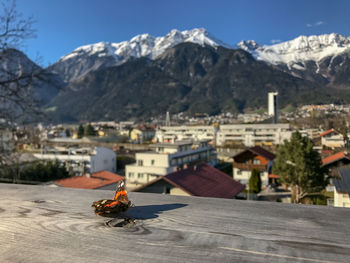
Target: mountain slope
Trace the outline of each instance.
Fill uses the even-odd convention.
[[[150,59],[155,59],[162,54],[168,49],[182,43],[188,42],[215,47],[220,46],[229,47],[228,45],[217,39],[204,29],[194,29],[181,32],[177,30],[173,30],[163,37],[154,37],[148,34],[139,35],[134,37],[130,41],[126,41],[118,43],[108,43],[104,42],[83,46],[78,48],[69,54],[63,57],[48,69],[63,76],[65,81],[70,81],[75,80],[93,71],[115,65],[119,65],[133,58],[146,57]]]
[[[254,41],[243,41],[238,44],[239,47],[253,55],[258,60],[264,61],[276,66],[282,70],[290,73],[298,77],[316,82],[321,84],[325,84],[331,87],[349,87],[350,82],[346,76],[349,72],[350,38],[337,34],[333,33],[316,36],[301,36],[293,40],[269,46],[267,45],[261,46]]]
[[[242,50],[233,50],[220,47],[216,48],[189,43],[183,43],[167,50],[155,60],[144,58],[133,59],[121,65],[107,68],[92,72],[73,82],[53,100],[50,106],[56,107],[54,114],[57,119],[73,121],[79,120],[126,119],[134,117],[143,118],[148,118],[162,114],[167,111],[176,112],[202,112],[214,114],[224,111],[240,111],[244,109],[262,107],[266,106],[266,94],[270,91],[279,91],[281,105],[311,103],[334,102],[335,98],[324,88],[317,84],[294,77],[270,66],[263,62],[256,61],[250,54]]]

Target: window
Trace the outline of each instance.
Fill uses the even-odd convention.
[[[138,179],[144,178],[143,177],[143,173],[138,173]]]
[[[137,160],[138,166],[143,166],[143,160]]]
[[[151,165],[154,165],[155,161],[156,160],[151,160]]]
[[[260,164],[260,160],[256,159],[254,159],[253,162],[253,164],[255,164],[259,165]]]
[[[241,175],[242,174],[241,170],[237,170],[237,175]]]
[[[129,172],[129,178],[133,178],[134,177],[134,173],[133,172]]]
[[[170,187],[165,187],[165,194],[170,194],[171,187],[170,189]]]

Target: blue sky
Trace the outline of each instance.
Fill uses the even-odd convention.
[[[105,0],[17,0],[18,9],[25,16],[33,16],[36,21],[34,27],[37,31],[37,38],[26,41],[23,51],[33,60],[38,55],[42,57],[42,65],[53,63],[61,57],[82,45],[103,41],[112,42],[118,42],[128,40],[137,34],[148,33],[154,36],[161,36],[173,29],[184,30],[200,27],[205,28],[219,39],[229,44],[235,44],[242,40],[254,40],[261,44],[270,44],[271,42],[286,41],[301,35],[315,35],[334,32],[350,36],[350,1],[344,0],[335,0],[331,1],[321,0],[295,0],[291,1],[283,0],[218,0],[214,1],[200,0]]]

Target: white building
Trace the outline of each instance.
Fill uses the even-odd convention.
[[[320,134],[321,140],[321,145],[327,147],[334,149],[335,148],[343,148],[345,145],[344,136],[339,132],[333,129],[330,129],[330,130],[323,132],[325,133]]]
[[[222,146],[229,143],[248,146],[263,145],[275,145],[282,144],[286,140],[291,139],[292,131],[289,124],[234,124],[232,125],[220,125],[220,129],[216,135],[216,145]]]
[[[270,116],[274,116],[274,123],[278,123],[278,104],[277,100],[278,92],[269,92],[268,95],[268,115]]]
[[[62,163],[64,163],[68,170],[74,173],[79,175],[84,174],[90,174],[98,172],[104,170],[112,172],[116,172],[116,153],[110,149],[105,147],[85,148],[76,148],[57,147],[53,148],[43,149],[41,154],[34,154],[35,157],[41,160],[49,160],[53,161],[57,160]]]
[[[136,153],[136,163],[131,165],[127,165],[125,173],[128,187],[135,187],[148,182],[160,176],[166,175],[186,166],[187,165],[199,162],[205,162],[214,165],[217,163],[217,158],[214,149],[208,145],[208,141],[177,141],[173,143],[158,143],[151,146],[155,149],[152,152]]]
[[[339,207],[346,207],[350,208],[350,166],[348,165],[347,165],[342,167],[338,168],[338,174],[337,178],[333,180],[334,184],[334,206]]]
[[[177,140],[207,140],[215,142],[215,138],[217,130],[217,128],[213,126],[163,126],[159,128],[156,132],[155,137],[156,142],[173,142]]]

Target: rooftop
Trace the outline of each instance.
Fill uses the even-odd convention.
[[[95,189],[108,185],[124,180],[124,177],[121,176],[110,172],[108,171],[99,171],[101,172],[93,173],[90,177],[85,175],[81,176],[77,176],[69,178],[59,180],[55,181],[55,184],[64,187],[74,188],[89,189]]]
[[[256,146],[249,148],[239,153],[232,157],[234,158],[239,157],[241,155],[245,154],[246,152],[250,152],[256,155],[262,156],[268,160],[274,160],[275,156],[276,155],[267,150],[259,146]]]
[[[76,189],[18,185],[0,184],[0,212],[1,216],[0,235],[0,262],[153,262],[301,262],[349,262],[350,254],[349,238],[350,234],[349,221],[350,209],[341,208],[273,203],[210,198],[172,196],[141,193],[130,193],[130,199],[136,205],[128,210],[127,215],[137,219],[136,224],[122,228],[106,226],[104,222],[111,219],[94,215],[91,205],[92,201],[113,197],[114,191]]]
[[[159,143],[151,144],[150,147],[168,147],[168,148],[172,147],[177,148],[179,146],[187,145],[191,145],[201,143],[207,143],[211,140],[201,140],[197,141],[191,140],[180,140],[172,143]]]
[[[328,165],[332,163],[345,158],[346,159],[350,160],[350,158],[347,152],[342,152],[344,151],[340,152],[339,152],[330,156],[326,157],[322,159],[322,164],[323,166]]]
[[[334,180],[334,185],[336,188],[337,192],[348,193],[350,196],[350,165],[348,165],[338,168],[339,178],[335,179]]]
[[[215,168],[207,164],[203,163],[203,164],[196,165],[158,178],[139,188],[132,190],[138,192],[157,182],[158,181],[163,180],[167,182],[172,185],[181,189],[187,193],[193,196],[209,197],[226,198],[233,198],[242,191],[244,190],[245,186],[240,183],[236,181],[226,174]]]
[[[326,135],[330,134],[337,131],[333,130],[335,129],[330,129],[320,134],[320,137],[322,137]]]

